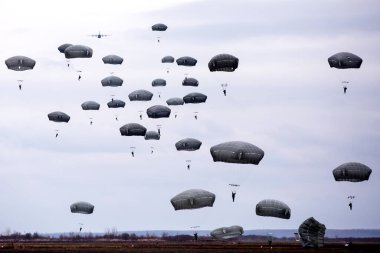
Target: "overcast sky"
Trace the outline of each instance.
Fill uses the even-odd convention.
[[[380,144],[380,62],[380,3],[376,1],[331,0],[327,1],[223,1],[180,1],[63,1],[3,1],[0,6],[1,60],[17,55],[24,55],[38,61],[33,70],[19,72],[8,70],[4,63],[0,71],[1,88],[0,97],[0,233],[8,229],[21,232],[69,232],[78,230],[78,223],[83,223],[85,232],[102,232],[113,226],[120,231],[161,229],[182,230],[198,225],[202,229],[212,229],[223,226],[240,225],[245,229],[262,229],[297,228],[306,219],[312,216],[329,228],[380,228],[379,180]],[[214,163],[209,151],[211,146],[233,140],[250,142],[264,150],[265,156],[259,165],[246,165]],[[178,193],[191,188],[200,188],[217,194],[213,208],[175,211],[169,200]],[[172,115],[167,119],[148,119],[145,110],[152,105],[163,104],[170,97],[182,97],[191,92],[201,92],[208,96],[206,103],[172,108]],[[370,180],[358,183],[336,182],[331,171],[344,162],[362,162],[373,170]],[[256,216],[255,207],[259,201],[268,198],[282,201],[290,206],[292,213],[290,220]],[[119,129],[123,124],[137,122],[152,130],[162,125],[160,141],[146,141],[141,137],[121,137]],[[330,56],[343,50],[363,57],[361,69],[338,70],[330,68],[326,59]],[[241,59],[236,72],[209,72],[207,65],[209,60],[219,53],[229,53]],[[64,56],[56,48],[64,43],[89,45],[94,51],[91,59],[72,59],[68,68]],[[199,61],[194,68],[160,63],[165,55],[194,57]],[[200,150],[192,152],[177,152],[174,145],[179,140],[187,137],[196,138],[203,142]],[[69,207],[75,201],[86,201],[96,205],[92,215],[71,214]],[[146,89],[155,93],[151,102],[130,102],[127,94],[138,89]],[[100,80],[112,73],[124,79],[123,87],[102,87]],[[53,111],[63,111],[71,116],[69,124],[50,122],[46,115]],[[122,65],[104,65],[101,58],[109,54],[117,54],[125,59]],[[99,111],[82,111],[80,104],[92,99],[102,104]],[[127,102],[124,109],[109,109],[106,104],[112,96]],[[185,75],[199,79],[199,87],[182,87]],[[159,21],[169,26],[166,32],[153,32],[150,27]],[[235,203],[232,203],[229,183],[240,184]],[[167,87],[150,87],[154,78],[167,79]],[[348,209],[347,195],[355,195],[353,210]],[[112,36],[100,39],[87,36],[99,32]],[[341,81],[349,81],[347,94],[343,94]],[[228,83],[226,98],[222,92],[221,83]],[[23,79],[23,91],[18,90],[18,79]],[[82,81],[77,81],[77,70],[82,71]],[[191,160],[191,170],[186,170],[186,160]],[[135,147],[135,158],[131,158],[130,147]],[[143,120],[139,120],[139,111],[144,111]],[[198,120],[194,120],[194,112],[198,112]]]

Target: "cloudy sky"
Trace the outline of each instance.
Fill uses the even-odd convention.
[[[247,229],[297,228],[306,219],[312,216],[330,228],[380,228],[379,180],[380,144],[380,71],[380,5],[378,1],[331,0],[327,1],[223,1],[202,0],[196,1],[73,1],[5,1],[0,6],[1,38],[0,60],[17,55],[25,55],[38,61],[33,70],[20,72],[8,70],[4,63],[0,71],[0,132],[0,233],[8,229],[21,232],[69,232],[78,230],[78,223],[84,223],[84,231],[101,232],[113,227],[120,231],[161,229],[182,230],[198,225],[202,229],[212,229],[223,226],[240,225]],[[214,163],[209,151],[211,146],[231,140],[247,141],[263,149],[266,155],[259,165],[246,165]],[[192,210],[174,211],[169,199],[179,193],[194,187],[216,193],[215,207]],[[193,91],[207,94],[207,103],[173,108],[169,119],[148,119],[145,110],[152,105],[163,104],[170,97],[181,97]],[[369,181],[359,183],[335,182],[331,171],[344,162],[362,162],[374,170]],[[280,200],[288,204],[293,212],[290,220],[256,216],[254,207],[260,201],[267,198]],[[141,137],[121,137],[119,127],[130,122],[141,123],[151,131],[162,125],[161,141],[146,141]],[[342,51],[352,52],[364,58],[360,69],[340,70],[330,68],[327,61],[329,56]],[[207,65],[212,56],[220,53],[228,53],[240,58],[238,69],[233,73],[209,72]],[[68,68],[64,57],[56,48],[64,43],[89,45],[94,51],[92,59],[72,59]],[[199,62],[192,68],[160,63],[165,55],[195,57]],[[174,145],[179,140],[188,137],[197,138],[203,142],[200,150],[193,152],[177,152]],[[88,201],[96,206],[92,215],[71,214],[69,207],[75,201]],[[130,102],[127,94],[138,89],[147,89],[155,93],[151,102]],[[123,86],[118,88],[102,87],[100,81],[112,72],[125,80]],[[68,124],[50,122],[46,115],[53,111],[63,111],[72,117]],[[109,54],[116,54],[125,58],[122,65],[104,65],[101,58]],[[95,112],[83,111],[79,105],[88,99],[101,103],[100,110]],[[124,109],[109,109],[106,104],[112,96],[127,102]],[[199,88],[183,87],[181,83],[186,75],[197,78],[200,83]],[[235,204],[231,200],[229,183],[240,184]],[[153,32],[150,27],[159,21],[169,26],[166,32]],[[153,88],[151,83],[154,78],[167,79],[167,87]],[[356,195],[352,212],[348,207],[347,195]],[[99,32],[112,35],[101,39],[88,36]],[[343,94],[341,81],[350,81],[347,94]],[[227,83],[227,97],[223,96],[220,83]],[[19,79],[23,80],[23,91],[18,90]],[[191,170],[186,170],[186,160],[191,160]],[[135,147],[135,158],[131,158],[130,147]],[[82,81],[77,81],[78,70],[82,71]],[[139,120],[139,111],[144,111],[143,119]],[[198,112],[198,120],[194,120],[194,112]]]

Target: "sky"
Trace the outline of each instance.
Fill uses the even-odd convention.
[[[21,0],[2,2],[0,7],[1,61],[16,55],[24,55],[37,61],[33,70],[18,72],[7,69],[4,63],[0,70],[0,132],[0,233],[7,231],[51,233],[78,231],[79,223],[83,223],[84,232],[103,232],[115,227],[118,231],[143,230],[186,230],[193,226],[208,230],[224,226],[239,225],[246,229],[296,229],[306,218],[313,217],[331,229],[380,228],[379,180],[380,118],[380,71],[380,2],[373,0],[285,1],[227,1],[223,0],[153,1],[64,1]],[[264,149],[265,155],[259,165],[217,163],[213,161],[209,151],[212,146],[227,141],[246,141]],[[200,209],[175,211],[169,200],[182,191],[199,188],[216,194],[215,206]],[[166,105],[167,98],[184,96],[191,92],[201,92],[208,96],[206,103],[173,107],[170,119],[149,119],[144,111],[152,105]],[[333,169],[345,162],[360,162],[373,169],[369,181],[357,183],[335,182],[332,173]],[[291,207],[291,218],[287,220],[255,215],[255,205],[263,199],[278,199]],[[329,67],[327,58],[336,53],[346,51],[359,55],[364,60],[360,69],[337,70]],[[146,141],[141,137],[120,136],[119,127],[132,122],[139,123],[153,131],[162,125],[160,141]],[[211,57],[221,53],[229,53],[239,58],[239,67],[233,72],[209,72],[207,65]],[[70,59],[70,68],[57,47],[65,43],[88,45],[94,50],[92,59]],[[175,57],[190,56],[199,60],[194,68],[161,63],[161,58],[167,55]],[[175,143],[184,138],[196,138],[203,142],[201,148],[195,152],[176,151]],[[70,204],[84,200],[96,205],[92,215],[70,213]],[[155,94],[151,102],[130,102],[127,94],[138,89],[147,89]],[[112,72],[124,80],[122,87],[102,87],[100,81]],[[70,122],[66,124],[49,121],[46,114],[60,110],[70,115]],[[105,65],[100,58],[113,53],[124,58],[123,65]],[[101,104],[99,111],[83,111],[80,104],[92,99]],[[109,109],[106,104],[112,97],[123,100],[127,103],[124,109]],[[199,80],[199,87],[182,87],[185,75]],[[169,28],[164,32],[152,32],[151,25],[164,22]],[[167,87],[151,87],[151,81],[157,78],[166,78]],[[230,183],[240,184],[234,204],[231,199]],[[347,195],[356,195],[351,212],[348,206]],[[347,94],[343,94],[341,81],[349,81]],[[87,35],[100,33],[112,35],[99,39]],[[222,94],[221,83],[227,83],[227,97]],[[17,81],[21,78],[23,89],[19,92]],[[191,170],[186,169],[186,160],[191,160]],[[135,157],[130,156],[131,147],[135,147]],[[80,69],[82,77],[81,81],[76,80]],[[139,111],[143,111],[143,120],[139,120]],[[194,120],[194,112],[198,112],[198,120]],[[149,154],[152,146],[155,154]]]

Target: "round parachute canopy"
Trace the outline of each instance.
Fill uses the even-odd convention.
[[[177,151],[194,151],[200,149],[202,142],[196,139],[192,138],[186,138],[179,141],[175,144]]]
[[[168,27],[164,24],[160,23],[158,23],[152,26],[152,31],[166,31]]]
[[[198,61],[194,58],[187,56],[183,56],[185,57],[181,57],[176,60],[177,64],[177,65],[186,66],[195,66],[197,62]]]
[[[210,232],[210,235],[215,238],[221,240],[225,240],[240,237],[244,232],[243,228],[240,226],[231,226],[229,227],[223,227],[215,229],[214,230]]]
[[[110,108],[121,108],[125,107],[125,102],[121,100],[114,99],[107,103],[107,106]]]
[[[115,55],[108,55],[104,57],[103,56],[102,60],[104,63],[105,64],[111,64],[113,65],[122,64],[123,60],[123,58],[119,56]]]
[[[171,109],[165,106],[161,105],[154,105],[156,106],[151,106],[151,107],[147,109],[147,114],[149,118],[167,118],[170,116],[171,110]]]
[[[184,100],[181,98],[173,97],[175,98],[171,98],[166,101],[166,102],[169,106],[173,106],[182,105],[184,104]]]
[[[212,207],[215,200],[215,194],[212,193],[201,189],[191,189],[186,191],[185,191],[175,196],[170,200],[175,210],[188,209],[196,209],[206,207]]]
[[[162,58],[161,62],[164,63],[174,63],[175,60],[174,57],[170,56],[166,56]]]
[[[67,43],[60,45],[58,48],[58,49],[60,53],[64,53],[65,49],[70,46],[72,46],[72,44],[68,43]]]
[[[328,62],[331,68],[345,69],[350,68],[360,68],[360,67],[362,63],[362,59],[358,56],[354,54],[347,52],[342,52],[335,54],[328,58]]]
[[[211,72],[218,71],[233,72],[237,67],[238,69],[239,60],[237,57],[227,54],[220,54],[215,56],[209,61],[208,65],[209,69]]]
[[[16,71],[22,71],[29,70],[33,69],[36,63],[36,61],[28,57],[24,56],[13,56],[4,61],[8,69]]]
[[[158,132],[154,131],[147,131],[144,138],[146,139],[144,140],[159,140],[160,138],[160,134]]]
[[[55,111],[55,112],[50,113],[49,112],[48,117],[50,121],[59,122],[63,122],[68,123],[70,119],[70,116],[65,113],[59,111]]]
[[[232,142],[227,142],[216,145],[210,148],[210,151],[214,161],[215,162],[237,163],[244,164],[253,164],[258,165],[264,156],[264,151],[258,147],[252,144],[246,142],[238,141],[230,141]]]
[[[130,123],[125,125],[120,128],[120,132],[122,136],[145,136],[147,129],[143,126],[137,123]]]
[[[156,79],[152,81],[152,85],[153,87],[160,86],[166,86],[166,80],[158,78],[159,79]]]
[[[99,110],[100,106],[100,104],[94,101],[89,101],[82,103],[81,106],[83,110]]]
[[[324,237],[326,228],[325,225],[320,223],[312,217],[311,217],[306,220],[300,225],[298,230],[303,247],[314,247],[316,248],[323,247],[324,243]]]
[[[82,45],[73,45],[68,47],[64,50],[65,56],[65,57],[69,59],[72,58],[91,58],[93,53],[93,51],[90,47]]]
[[[93,213],[94,209],[94,205],[90,204],[91,203],[80,201],[82,202],[77,202],[72,204],[70,207],[71,212],[74,213],[89,214]]]
[[[288,205],[280,201],[271,199],[267,199],[260,201],[256,206],[256,214],[260,216],[275,217],[285,219],[289,219],[291,215],[291,210]]]
[[[206,101],[207,100],[207,96],[201,93],[193,92],[195,93],[191,93],[183,97],[184,102],[187,103],[202,103]]]
[[[361,182],[367,180],[369,180],[370,174],[371,176],[372,171],[369,167],[363,164],[355,162],[348,162],[350,163],[345,163],[339,166],[333,170],[333,175],[336,181]]]
[[[153,95],[154,94],[149,91],[141,89],[142,90],[137,90],[130,93],[128,96],[131,102],[132,101],[150,101],[152,99]]]
[[[116,76],[109,76],[101,80],[102,86],[105,87],[115,87],[122,86],[123,82],[123,79],[120,78]]]
[[[182,83],[183,86],[192,86],[197,87],[199,85],[199,81],[197,79],[193,78],[185,78]]]

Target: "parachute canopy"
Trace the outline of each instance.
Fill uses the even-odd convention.
[[[367,166],[363,164],[355,162],[348,162],[350,163],[345,163],[339,166],[333,170],[333,175],[336,181],[341,181],[360,182],[365,180],[369,180],[372,170]]]
[[[87,202],[80,201],[80,202],[73,203],[70,207],[72,213],[90,214],[93,213],[94,209],[94,205],[91,204]]]
[[[306,220],[300,225],[298,230],[303,247],[314,247],[316,248],[323,247],[324,243],[324,236],[326,228],[325,225],[320,223],[312,217],[311,217]]]
[[[139,90],[138,90],[131,92],[128,96],[131,102],[132,101],[150,101],[152,99],[153,95],[154,94],[146,90],[141,89]]]
[[[36,61],[28,57],[24,56],[13,56],[4,61],[8,69],[16,71],[22,71],[29,70],[33,69],[36,63]]]
[[[215,56],[209,61],[208,65],[209,69],[211,72],[218,71],[233,72],[237,67],[238,69],[239,60],[237,57],[227,54],[220,54]]]
[[[70,46],[72,46],[72,44],[66,43],[61,45],[58,47],[58,49],[60,53],[64,53],[65,49]]]
[[[160,134],[158,132],[154,131],[147,131],[144,138],[146,139],[144,140],[159,140],[160,138]]]
[[[157,79],[156,79],[152,81],[152,85],[153,87],[160,86],[166,86],[166,80],[159,78]]]
[[[175,196],[170,200],[175,210],[188,209],[195,209],[199,208],[208,207],[206,206],[212,207],[215,200],[215,194],[212,193],[201,189],[191,189],[183,192]]]
[[[354,54],[347,52],[342,52],[335,54],[328,58],[328,62],[331,68],[345,69],[350,68],[360,68],[360,67],[362,63],[362,59],[358,56]]]
[[[267,216],[280,218],[285,219],[289,219],[291,215],[291,210],[288,205],[280,201],[271,199],[267,199],[260,201],[256,206],[256,214],[260,216]]]
[[[164,24],[160,23],[158,23],[152,26],[152,31],[166,31],[168,27]]]
[[[120,132],[122,136],[145,136],[147,129],[143,126],[137,123],[130,123],[125,125],[120,128]]]
[[[181,57],[176,60],[177,64],[177,65],[188,66],[195,66],[197,62],[198,61],[194,58],[187,56],[183,56],[185,57]]]
[[[70,116],[63,112],[57,111],[51,113],[50,114],[49,112],[48,117],[50,121],[59,122],[63,122],[68,123],[70,119]]]
[[[199,85],[199,81],[197,79],[193,78],[189,77],[191,78],[185,78],[182,83],[183,86],[195,86],[195,87]]]
[[[173,97],[175,98],[171,98],[166,101],[166,103],[170,106],[182,105],[184,104],[184,100],[181,98]]]
[[[231,226],[229,227],[223,227],[215,229],[214,230],[210,232],[210,235],[215,238],[221,240],[225,240],[240,237],[244,232],[243,228],[240,226]]]
[[[100,106],[100,104],[94,101],[89,101],[82,103],[81,106],[83,110],[99,110]]]
[[[73,45],[68,47],[64,50],[65,56],[65,57],[69,59],[72,58],[91,58],[93,53],[93,51],[90,47],[82,45]]]
[[[108,86],[113,87],[117,87],[122,85],[123,83],[123,79],[120,78],[116,76],[111,75],[113,76],[109,76],[101,80],[102,86],[104,87]]]
[[[118,108],[125,107],[125,102],[121,100],[114,99],[107,103],[107,106],[110,108]]]
[[[232,142],[227,142],[216,145],[210,148],[210,151],[213,158],[214,162],[239,163],[244,164],[253,164],[258,165],[261,160],[264,156],[264,151],[252,144],[246,142],[238,141],[230,141]]]
[[[111,64],[113,65],[122,64],[123,60],[123,58],[119,56],[115,55],[108,55],[104,57],[103,56],[102,60],[104,63],[105,64]]]
[[[162,58],[161,62],[164,63],[173,63],[175,61],[174,57],[170,56],[166,56]]]
[[[175,144],[176,149],[179,151],[194,151],[199,149],[202,143],[202,142],[196,139],[192,138],[186,138],[179,141]]]
[[[193,92],[195,93],[191,93],[183,97],[184,102],[187,103],[202,103],[206,101],[207,100],[207,96],[201,93]]]
[[[149,107],[147,110],[147,114],[149,118],[167,118],[170,116],[171,110],[171,109],[165,106],[161,105],[156,105]]]

